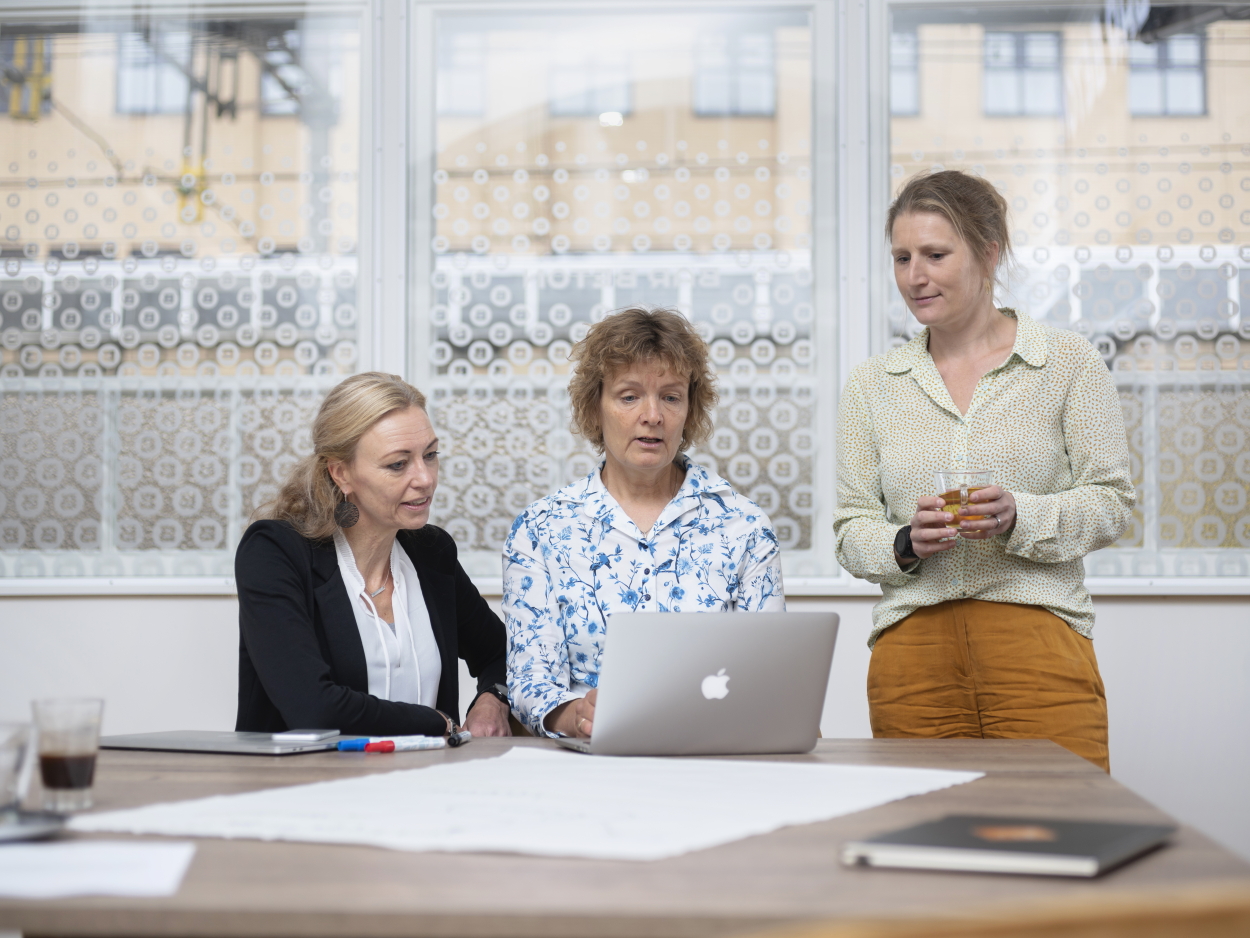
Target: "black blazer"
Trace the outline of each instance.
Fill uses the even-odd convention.
[[[331,540],[310,541],[285,522],[262,520],[248,527],[236,551],[235,571],[239,600],[240,630],[238,709],[236,730],[268,732],[299,728],[339,729],[344,734],[366,735],[445,734],[447,722],[430,707],[383,700],[369,694],[364,648]],[[435,706],[458,721],[458,657],[463,657],[481,692],[497,683],[506,684],[506,631],[458,562],[455,542],[443,529],[428,525],[415,531],[400,531],[397,538],[416,568],[443,666]]]

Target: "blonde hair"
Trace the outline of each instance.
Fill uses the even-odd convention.
[[[997,271],[1008,264],[1012,252],[1008,227],[1008,207],[1005,199],[991,183],[979,177],[955,170],[918,174],[907,181],[888,211],[885,230],[887,240],[892,240],[895,221],[902,215],[914,213],[932,213],[944,217],[980,263],[984,264],[992,243],[997,243],[999,250],[998,264],[994,270],[986,270],[986,275],[997,281]]]
[[[712,411],[718,400],[714,376],[709,367],[707,345],[684,316],[672,309],[629,307],[612,314],[590,328],[586,336],[573,347],[569,359],[578,365],[568,385],[574,430],[601,452],[605,446],[600,419],[601,399],[605,380],[611,372],[645,361],[659,361],[676,372],[689,377],[689,407],[681,443],[682,450],[704,443],[713,433]]]
[[[259,517],[286,521],[305,537],[318,540],[331,537],[337,528],[334,516],[335,508],[345,498],[328,471],[329,462],[350,462],[354,457],[359,441],[370,428],[389,413],[414,407],[425,409],[427,400],[421,392],[398,376],[377,372],[366,372],[347,378],[332,389],[322,403],[312,427],[313,452],[294,466],[276,498],[257,511]]]

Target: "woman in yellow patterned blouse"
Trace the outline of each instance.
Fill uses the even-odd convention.
[[[1092,647],[1093,605],[1084,584],[1083,556],[1112,543],[1126,529],[1135,498],[1118,395],[1104,362],[1090,344],[1073,332],[1053,329],[993,303],[994,276],[1010,255],[1006,202],[987,181],[958,172],[946,171],[912,178],[892,205],[886,222],[897,286],[908,307],[926,329],[908,343],[855,368],[843,393],[839,419],[837,550],[839,562],[854,575],[882,585],[883,599],[875,606],[868,688],[872,726],[876,737],[1047,738],[1108,769],[1106,698]],[[975,505],[950,513],[933,491],[933,472],[943,469],[991,469],[996,483],[970,495]]]

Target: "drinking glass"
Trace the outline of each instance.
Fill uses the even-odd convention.
[[[30,725],[23,723],[0,723],[0,823],[4,823],[4,819],[14,816],[19,810],[29,782],[32,759],[32,734]]]
[[[32,703],[38,735],[38,749],[44,793],[43,805],[46,809],[61,813],[86,809],[92,806],[92,789],[103,706],[103,700],[92,698],[41,699]]]
[[[936,493],[943,499],[945,510],[952,513],[954,517],[946,526],[957,530],[961,520],[979,521],[984,519],[987,515],[958,515],[959,508],[969,506],[969,497],[972,493],[988,487],[994,484],[993,473],[987,470],[941,470],[934,473]]]

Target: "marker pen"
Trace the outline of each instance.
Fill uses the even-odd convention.
[[[447,744],[447,740],[441,737],[410,736],[382,739],[371,741],[365,748],[365,752],[392,752],[430,750],[445,748]]]
[[[432,750],[447,747],[447,740],[442,737],[416,736],[358,738],[339,741],[338,751],[392,752],[403,751]]]

